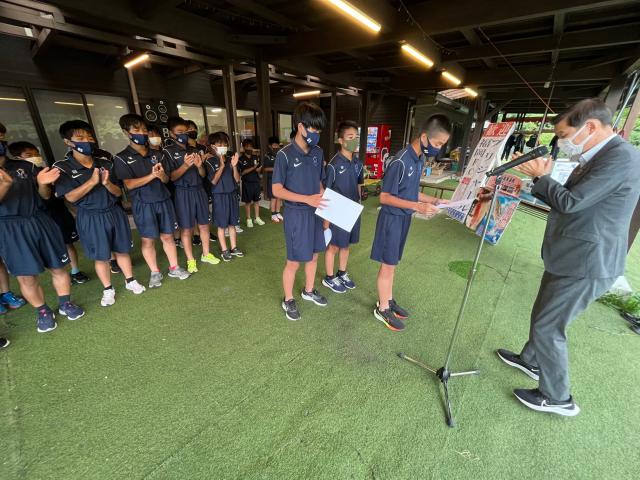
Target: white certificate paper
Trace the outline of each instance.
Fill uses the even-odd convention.
[[[350,232],[360,215],[363,209],[362,205],[328,188],[324,190],[323,198],[328,200],[326,208],[321,209],[317,207],[315,214],[344,230]]]

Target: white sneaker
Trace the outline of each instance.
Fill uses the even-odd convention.
[[[179,266],[172,270],[169,270],[168,275],[171,278],[176,278],[180,280],[184,280],[188,278],[189,278],[190,274],[183,268]]]
[[[265,224],[265,222],[259,217],[258,216],[255,220],[255,223],[260,226],[266,225]]]
[[[133,280],[133,281],[126,283],[126,289],[131,291],[135,294],[138,295],[143,293],[146,289],[143,285],[139,284],[137,280]]]
[[[284,220],[283,216],[279,213],[277,213],[277,216],[279,220]]]
[[[280,221],[280,220],[276,214],[272,215],[271,218],[272,222],[277,223],[281,222]]]
[[[225,237],[229,237],[229,232],[228,228],[225,228],[224,233]]]
[[[236,224],[235,229],[237,233],[242,233],[244,230],[238,225],[237,226]]]
[[[103,295],[101,301],[101,306],[105,307],[114,305],[115,303],[115,289],[112,288],[107,290],[103,290]]]
[[[253,228],[253,222],[251,218],[249,218],[246,220],[246,224],[248,228]]]

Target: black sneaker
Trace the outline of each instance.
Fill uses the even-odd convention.
[[[201,237],[198,235],[193,235],[192,242],[193,245],[199,246],[202,244]]]
[[[236,248],[231,249],[229,252],[232,256],[239,257],[243,257],[244,255],[244,254],[241,250],[236,247]]]
[[[116,260],[110,260],[110,270],[112,274],[116,274],[121,273],[121,270]]]
[[[328,305],[327,299],[323,296],[314,288],[311,292],[307,292],[304,290],[301,291],[301,297],[305,300],[310,301],[318,305],[323,307]]]
[[[181,248],[179,249],[184,249],[184,246],[181,239],[179,238],[175,239],[174,239],[176,247]]]
[[[406,327],[402,321],[398,318],[395,315],[390,308],[383,311],[377,306],[374,310],[374,315],[376,319],[380,321],[388,328],[393,331],[403,331]]]
[[[539,368],[531,365],[523,361],[518,354],[512,352],[504,349],[499,349],[495,352],[503,362],[507,364],[520,370],[534,380],[539,381]]]
[[[283,298],[282,307],[285,312],[287,320],[296,321],[301,319],[301,316],[299,312],[294,298],[286,302]]]
[[[3,349],[7,348],[9,346],[10,342],[8,339],[4,338],[0,338],[0,350]]]
[[[575,416],[579,414],[580,409],[575,403],[572,397],[565,401],[558,401],[550,399],[537,389],[515,389],[514,394],[519,401],[529,408],[540,412],[553,413],[564,416]]]
[[[630,327],[629,328],[635,333],[639,335],[640,335],[640,324],[636,325],[630,325]]]
[[[407,310],[399,306],[394,299],[390,299],[389,304],[390,308],[396,316],[397,317],[404,320],[405,319],[409,318],[410,314]]]
[[[70,275],[72,284],[82,284],[86,283],[89,279],[89,277],[82,272],[80,271],[78,272]]]
[[[225,250],[221,252],[221,257],[223,261],[228,262],[232,260],[232,256],[229,250]]]
[[[37,325],[37,329],[38,333],[46,333],[54,330],[57,326],[54,313],[50,309],[46,308],[41,308],[36,314]]]

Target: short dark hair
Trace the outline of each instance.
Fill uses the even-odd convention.
[[[246,148],[247,145],[249,145],[253,146],[254,144],[252,139],[246,138],[241,143],[242,147],[245,148]]]
[[[430,137],[434,136],[440,133],[444,133],[450,135],[452,131],[452,127],[451,122],[445,115],[441,114],[434,114],[429,117],[422,125],[419,130],[417,137],[425,133]]]
[[[170,117],[167,121],[167,127],[171,132],[175,127],[180,126],[184,126],[188,128],[188,125],[186,121],[182,118],[178,116],[173,116],[175,117]]]
[[[208,138],[210,144],[213,145],[217,143],[225,143],[230,146],[230,139],[229,135],[225,132],[223,131],[219,131],[217,132],[211,133]]]
[[[129,113],[120,117],[119,122],[119,126],[124,130],[129,131],[130,128],[135,127],[146,126],[146,123],[142,116],[134,113]]]
[[[303,102],[298,104],[293,113],[293,123],[296,128],[298,124],[301,123],[307,128],[313,128],[317,130],[323,130],[326,124],[326,117],[324,111],[316,104],[309,102]]]
[[[70,140],[74,133],[74,132],[82,130],[90,133],[93,135],[95,135],[92,127],[86,121],[80,120],[70,120],[60,125],[59,130],[60,137],[64,139]]]
[[[294,128],[291,132],[289,136],[290,141],[291,140],[295,137],[296,133],[296,129]]]
[[[280,140],[279,137],[275,136],[270,136],[268,139],[268,143],[269,145],[276,144],[280,144]]]
[[[592,98],[582,100],[572,106],[566,111],[553,119],[553,124],[556,125],[564,119],[570,127],[581,127],[587,120],[592,119],[598,120],[604,125],[612,125],[612,120],[613,114],[609,107],[599,98]]]
[[[156,125],[147,123],[147,128],[149,133],[157,133],[158,135],[159,136],[163,136],[161,129],[157,126]]]
[[[346,120],[339,123],[337,131],[338,135],[338,138],[342,138],[345,134],[346,130],[354,128],[357,132],[358,131],[359,125],[355,122],[350,120]]]
[[[6,134],[6,130],[7,131],[5,126],[3,125],[5,124],[0,123],[0,133],[2,134]]]
[[[29,142],[25,141],[17,141],[9,144],[8,149],[10,154],[14,157],[18,157],[27,150],[34,150],[38,151],[38,148],[33,144]]]
[[[192,127],[196,129],[194,130],[198,130],[198,127],[196,123],[192,120],[185,120],[185,121],[187,128],[191,128]]]

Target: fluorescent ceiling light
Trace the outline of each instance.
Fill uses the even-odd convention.
[[[461,80],[456,77],[452,74],[446,71],[442,71],[442,76],[447,80],[457,86],[461,84],[462,82]]]
[[[212,108],[211,111],[213,113],[217,113],[222,112],[222,108]]]
[[[478,92],[469,87],[465,87],[464,90],[466,92],[471,96],[473,97],[477,97],[478,96]]]
[[[401,49],[410,55],[415,59],[429,68],[433,67],[434,62],[409,44],[403,44]]]
[[[123,109],[125,107],[118,105],[116,105],[115,108],[119,109]]]
[[[55,101],[52,103],[59,105],[79,106],[84,106],[84,104],[83,103],[69,102],[59,101]],[[93,106],[95,105],[91,103],[87,103],[87,106]]]
[[[149,54],[145,53],[131,60],[124,64],[124,67],[128,69],[133,67],[134,66],[146,61],[149,59]]]
[[[344,13],[348,15],[362,24],[368,28],[375,33],[378,33],[381,29],[381,24],[372,19],[362,12],[353,6],[346,2],[341,0],[325,0],[331,4]]]
[[[310,90],[312,91],[299,92],[293,93],[293,97],[297,98],[311,96],[316,96],[320,94],[322,92],[319,90]]]
[[[23,98],[18,98],[4,97],[0,97],[0,101],[10,101],[23,102],[27,101]]]

